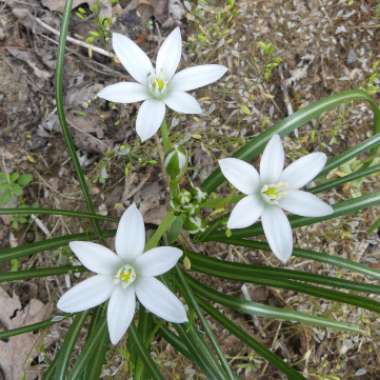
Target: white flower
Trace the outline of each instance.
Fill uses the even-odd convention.
[[[228,158],[218,161],[223,174],[229,182],[246,196],[235,205],[228,220],[228,228],[244,228],[253,224],[261,217],[264,232],[272,251],[282,262],[286,262],[292,254],[293,242],[291,226],[283,209],[297,215],[312,217],[318,217],[327,215],[333,212],[332,207],[311,193],[299,190],[315,178],[322,170],[325,165],[327,158],[325,154],[320,152],[311,153],[297,160],[284,169],[284,153],[282,143],[279,135],[274,135],[265,147],[260,164],[260,176],[253,166],[246,162],[235,158]]]
[[[136,305],[136,296],[141,304],[149,311],[170,322],[183,323],[187,321],[186,311],[179,299],[164,285],[155,278],[174,267],[182,254],[181,250],[173,247],[165,246],[154,248],[144,253],[145,239],[145,229],[142,216],[136,206],[132,205],[125,211],[120,220],[116,234],[115,243],[116,254],[106,247],[92,242],[76,241],[70,243],[70,247],[81,262],[85,267],[96,274],[73,287],[62,296],[58,302],[58,308],[64,312],[73,313],[87,310],[108,300],[107,321],[111,341],[114,345],[123,337],[133,318]]]
[[[112,38],[113,48],[118,58],[127,71],[138,82],[120,82],[106,87],[98,93],[98,96],[109,101],[120,103],[130,103],[144,101],[139,109],[136,122],[136,130],[142,141],[149,139],[157,132],[165,117],[166,105],[176,112],[188,114],[200,114],[202,110],[197,100],[186,92],[205,86],[218,80],[224,75],[227,69],[223,65],[210,64],[191,67],[175,73],[181,59],[182,43],[180,29],[176,27],[165,40],[158,51],[155,69],[146,54],[132,40],[118,33],[113,33]]]

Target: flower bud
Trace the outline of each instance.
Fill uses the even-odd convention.
[[[179,178],[185,173],[187,166],[187,157],[185,151],[179,147],[175,147],[170,151],[166,155],[164,163],[165,169],[169,177],[174,180]]]

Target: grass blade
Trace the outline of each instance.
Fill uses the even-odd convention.
[[[39,322],[12,329],[3,331],[0,331],[0,339],[6,339],[14,336],[21,335],[27,333],[39,331],[39,330],[47,328],[54,324],[59,322],[66,318],[65,316],[56,316],[40,322]]]
[[[332,214],[322,217],[309,217],[291,216],[289,219],[292,228],[295,228],[313,224],[331,219],[354,213],[357,211],[371,207],[380,204],[380,192],[375,192],[340,202],[333,205],[334,211]],[[257,223],[252,226],[247,228],[232,230],[231,237],[238,238],[244,238],[262,235],[263,231],[261,223]],[[201,241],[207,241],[220,239],[225,237],[225,232],[221,230],[209,233],[207,231],[200,237]]]
[[[380,313],[380,303],[370,298],[347,293],[339,291],[297,282],[285,279],[269,278],[271,279],[260,277],[254,277],[246,281],[251,283],[277,288],[291,290],[301,293],[308,294],[318,298],[322,298],[341,303],[349,304],[379,313]]]
[[[235,152],[232,156],[248,161],[252,161],[263,149],[273,134],[278,133],[283,136],[288,134],[324,113],[331,110],[343,103],[355,101],[366,101],[370,106],[374,114],[374,133],[380,132],[380,110],[372,97],[362,90],[349,90],[330,96],[321,99],[301,109],[284,119],[278,122],[272,127],[266,130],[258,136],[253,138],[246,144]],[[215,190],[219,185],[223,183],[225,179],[221,173],[220,169],[216,169],[202,184],[202,190],[209,193]]]
[[[128,330],[129,332],[129,336],[133,343],[136,347],[147,368],[150,372],[154,380],[164,380],[163,376],[162,375],[158,369],[156,364],[145,349],[145,348],[141,342],[140,337],[139,337],[135,327],[132,323]]]
[[[163,338],[179,352],[190,360],[200,368],[202,367],[199,364],[198,359],[197,357],[190,353],[186,346],[180,338],[175,334],[168,329],[162,326],[161,326],[158,332],[161,337]]]
[[[69,26],[72,7],[72,0],[66,0],[63,17],[60,30],[55,78],[55,91],[57,111],[59,121],[68,153],[73,163],[76,174],[78,178],[81,190],[89,213],[95,214],[95,209],[93,205],[89,189],[88,188],[85,177],[78,158],[73,140],[69,131],[69,128],[66,119],[64,107],[63,86],[63,72],[66,40]],[[102,236],[101,230],[97,220],[94,219],[93,222],[96,233],[100,236]]]
[[[96,240],[100,238],[94,233],[86,232],[86,233],[66,235],[60,237],[39,241],[33,243],[29,243],[15,247],[7,248],[0,250],[0,263],[14,259],[18,259],[24,257],[30,256],[34,254],[49,250],[53,250],[66,245],[71,241],[80,240]],[[107,237],[114,236],[115,232],[114,230],[103,230],[103,236]]]
[[[361,331],[357,325],[335,321],[325,318],[295,311],[283,308],[279,308],[244,300],[229,296],[214,290],[205,285],[200,283],[189,276],[187,276],[190,285],[198,295],[243,313],[251,315],[264,317],[279,320],[283,320],[293,322],[298,322],[309,325],[325,327],[336,330],[360,333]]]
[[[87,341],[84,347],[82,348],[81,353],[77,360],[73,369],[68,377],[70,380],[74,380],[78,379],[85,365],[87,364],[91,366],[95,364],[95,363],[88,362],[88,360],[94,352],[95,350],[99,349],[99,345],[101,342],[104,336],[107,336],[107,327],[105,317],[101,321],[95,334],[91,339]]]
[[[376,294],[380,294],[380,285],[366,284],[328,276],[315,274],[301,271],[285,269],[253,264],[245,264],[225,261],[190,252],[186,252],[186,256],[191,260],[191,269],[214,276],[236,280],[243,282],[249,282],[252,277],[283,279],[308,282],[335,287]]]
[[[213,318],[217,321],[225,328],[269,362],[275,367],[282,372],[287,376],[289,380],[306,380],[303,376],[291,367],[280,358],[267,349],[264,345],[255,340],[252,336],[248,335],[244,330],[227,318],[221,313],[213,307],[204,301],[200,301],[201,307]]]
[[[308,250],[298,248],[294,248],[293,252],[293,256],[301,257],[328,264],[362,274],[373,278],[380,279],[380,270],[370,268],[367,266],[362,264],[356,263],[351,260],[327,254],[327,253]],[[250,248],[257,249],[270,252],[271,250],[268,244],[264,242],[245,239],[235,238],[225,238],[218,241],[233,245],[242,246]]]
[[[86,271],[86,268],[79,266],[62,266],[60,267],[42,268],[23,271],[11,272],[0,272],[0,283],[7,282],[25,280],[33,278],[38,278],[64,274],[71,273],[82,272]]]
[[[347,150],[341,154],[335,157],[328,161],[322,172],[316,177],[322,177],[332,170],[347,162],[361,153],[365,151],[372,150],[377,147],[380,143],[380,133],[376,133],[376,134],[366,140]]]
[[[100,378],[101,372],[106,359],[106,353],[108,348],[109,342],[108,334],[107,329],[103,329],[102,324],[104,322],[106,315],[106,304],[102,304],[101,306],[97,308],[95,313],[92,316],[91,325],[89,329],[85,344],[88,345],[91,340],[94,339],[99,329],[103,331],[96,347],[95,352],[91,352],[91,355],[88,356],[81,375],[83,375],[83,379],[96,379]],[[83,348],[82,351],[83,352],[85,348]]]
[[[74,320],[69,329],[66,335],[62,346],[54,361],[47,372],[43,376],[44,380],[65,380],[66,372],[69,362],[70,357],[81,329],[87,317],[88,312],[83,312],[74,316]]]
[[[222,372],[221,374],[218,367],[217,367],[213,357],[211,356],[207,346],[203,341],[199,333],[192,324],[188,323],[185,328],[181,325],[177,325],[176,329],[180,338],[187,348],[190,353],[194,356],[198,358],[198,362],[200,367],[204,372],[208,379],[224,380]]]
[[[353,173],[340,178],[335,179],[326,181],[312,188],[308,189],[308,191],[315,194],[320,193],[326,191],[355,180],[369,176],[378,172],[380,172],[380,164],[375,165],[359,169]]]
[[[182,292],[186,299],[187,303],[192,306],[201,322],[210,341],[219,359],[220,364],[225,372],[225,379],[235,380],[235,378],[229,365],[224,355],[222,350],[219,345],[216,338],[202,312],[188,284],[186,279],[181,270],[176,266],[176,272],[180,281],[182,285],[183,292]]]
[[[118,220],[112,217],[99,214],[93,214],[88,212],[78,211],[65,210],[61,209],[55,209],[35,207],[23,207],[19,208],[0,208],[0,215],[41,215],[62,216],[75,217],[92,219],[112,221],[114,222]]]

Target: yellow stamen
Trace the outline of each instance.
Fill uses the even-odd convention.
[[[261,190],[261,193],[264,198],[267,202],[276,204],[279,199],[286,195],[287,191],[287,184],[283,182],[279,182],[277,183],[264,185]]]
[[[132,283],[136,279],[136,275],[135,271],[133,267],[129,265],[123,265],[117,272],[115,276],[115,283],[121,283],[122,287],[126,287]]]
[[[156,78],[154,81],[154,85],[157,89],[162,90],[164,89],[166,84],[165,85],[165,81],[159,78]]]

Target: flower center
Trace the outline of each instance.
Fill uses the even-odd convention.
[[[167,84],[168,84],[160,75],[158,76],[152,74],[150,78],[149,79],[149,89],[153,97],[158,98],[160,98],[166,93],[167,89]]]
[[[119,285],[119,284],[124,288],[126,288],[134,282],[136,278],[136,274],[135,270],[131,265],[125,264],[118,270],[114,278],[114,284]]]
[[[286,195],[288,187],[286,183],[284,182],[277,182],[279,183],[271,184],[267,184],[263,186],[261,190],[261,194],[265,201],[271,204],[278,204],[278,202],[282,197]]]

